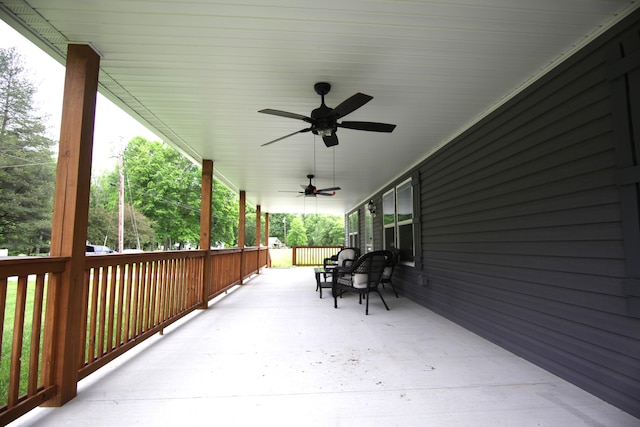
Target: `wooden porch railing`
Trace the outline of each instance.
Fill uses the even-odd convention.
[[[47,362],[44,355],[48,353],[44,351],[42,341],[45,330],[44,322],[46,305],[45,297],[48,280],[54,275],[60,276],[66,267],[67,258],[16,258],[0,260],[0,360],[1,390],[0,425],[4,425],[55,396],[56,387],[49,378],[42,378],[42,367]]]
[[[324,259],[336,254],[344,246],[294,246],[292,249],[292,264],[298,266],[312,266],[323,265]]]
[[[84,295],[82,308],[84,347],[79,349],[81,356],[77,379],[83,378],[182,317],[200,307],[206,306],[206,302],[269,265],[268,249],[264,247],[242,249],[160,252],[85,257]],[[42,367],[46,364],[54,363],[52,348],[54,344],[50,325],[45,324],[47,299],[56,297],[47,293],[49,279],[55,275],[61,276],[67,265],[68,258],[21,258],[0,259],[0,388],[0,425],[5,425],[55,396],[58,387],[51,378],[43,378]],[[209,282],[204,284],[206,256],[210,256],[211,273]]]

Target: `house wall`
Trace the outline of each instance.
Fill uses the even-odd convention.
[[[640,15],[637,11],[457,139],[405,174],[418,176],[421,245],[417,267],[398,267],[393,279],[402,294],[640,418],[640,311],[638,307],[640,267],[638,200],[638,160],[640,153]],[[374,219],[375,248],[382,247],[381,217]],[[381,193],[371,197],[381,207]]]

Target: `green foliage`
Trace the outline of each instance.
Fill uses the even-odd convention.
[[[308,238],[309,238],[308,245],[313,246],[328,246],[343,245],[345,242],[345,237],[344,218],[340,216],[330,215],[317,215],[305,215],[304,220]]]
[[[214,246],[218,243],[223,243],[227,246],[232,246],[237,240],[239,216],[239,198],[237,194],[233,193],[219,181],[214,180],[214,185],[212,197],[212,220],[211,241]]]
[[[55,176],[55,163],[52,152],[55,142],[45,136],[44,118],[35,115],[33,96],[36,90],[34,84],[26,78],[20,55],[13,49],[0,49],[0,201],[0,247],[8,247],[13,254],[22,253],[32,254],[41,251],[47,251],[50,234]]]
[[[167,250],[179,246],[197,246],[200,238],[201,169],[175,150],[161,142],[147,140],[137,136],[129,142],[124,153],[125,213],[124,248],[137,248],[136,236],[140,238],[142,249],[148,249],[162,243]],[[103,244],[106,236],[110,247],[117,248],[117,237],[119,174],[117,166],[113,171],[95,179],[91,192],[88,238],[92,243]],[[238,197],[215,179],[212,197],[212,220],[211,238],[213,246],[220,245],[230,246],[236,243],[238,226]],[[137,224],[137,232],[132,227]],[[255,223],[253,232],[255,237]]]
[[[152,227],[153,223],[141,213],[137,211],[129,204],[125,204],[124,208],[123,229],[123,249],[142,249],[153,250],[155,241],[155,234]],[[110,210],[102,206],[90,207],[87,240],[93,244],[105,245],[116,250],[118,249],[118,218],[119,214],[116,207]]]
[[[256,232],[256,215],[257,211],[253,206],[247,205],[245,208],[245,246],[255,246]]]
[[[340,216],[311,214],[304,215],[298,214],[282,214],[276,213],[270,215],[270,224],[269,231],[270,237],[277,237],[280,241],[284,242],[284,226],[283,219],[286,219],[287,233],[286,242],[287,246],[295,246],[291,239],[291,230],[292,224],[296,218],[302,223],[304,229],[304,233],[297,229],[293,229],[296,245],[303,246],[329,246],[344,245],[345,241],[345,237],[344,218]],[[306,239],[300,239],[303,233]],[[297,242],[303,241],[302,245]],[[296,223],[295,228],[299,227]]]
[[[124,154],[124,166],[126,173],[126,182],[134,207],[152,220],[156,237],[169,249],[176,244],[199,242],[200,184],[201,174],[196,166],[175,150],[160,142],[147,140],[141,137],[136,137],[129,142]]]
[[[291,220],[287,225],[288,228],[287,233],[287,245],[292,247],[295,246],[305,246],[308,244],[307,231],[302,220],[300,216],[294,216]]]

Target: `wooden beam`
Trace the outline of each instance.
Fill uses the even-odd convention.
[[[206,250],[207,252],[204,259],[202,288],[200,293],[201,303],[200,308],[203,309],[207,308],[208,290],[210,289],[211,281],[211,225],[212,203],[213,177],[213,161],[204,159],[202,163],[201,192],[200,221],[200,240],[199,245],[201,250]]]
[[[211,245],[211,224],[212,202],[213,178],[213,160],[202,160],[202,175],[201,179],[202,183],[201,194],[200,221],[200,249],[210,249]]]
[[[261,206],[257,204],[256,209],[256,227],[255,246],[258,247],[257,257],[256,262],[256,270],[259,274],[260,270],[260,251],[259,249],[261,244],[260,240],[261,222]]]
[[[268,247],[269,245],[269,240],[268,242],[269,234],[269,214],[267,211],[265,214],[265,230],[264,245]]]
[[[245,233],[246,199],[246,192],[243,190],[240,191],[239,210],[238,241],[238,248],[241,249],[240,266],[240,272],[239,276],[241,286],[243,283],[243,269],[245,253],[244,247],[245,245]]]
[[[238,236],[238,248],[244,248],[245,244],[245,227],[246,205],[246,192],[243,190],[240,191],[239,209],[239,213]]]
[[[261,206],[257,204],[256,209],[256,227],[255,246],[256,246],[260,247],[261,243]]]
[[[55,277],[48,289],[47,328],[50,342],[45,344],[45,362],[43,367],[45,382],[57,385],[57,393],[55,398],[47,402],[45,406],[60,406],[73,398],[77,393],[78,370],[80,366],[81,346],[85,345],[84,338],[80,336],[82,319],[84,270],[88,217],[94,123],[100,58],[97,53],[88,45],[69,45],[68,47],[56,181],[50,255],[70,258],[68,265],[58,281]]]

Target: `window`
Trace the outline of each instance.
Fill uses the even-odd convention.
[[[383,220],[384,248],[387,249],[394,247],[398,249],[400,253],[400,262],[406,264],[414,265],[415,250],[414,239],[414,209],[412,180],[410,178],[383,195]]]
[[[358,219],[358,212],[356,211],[349,214],[348,219],[348,243],[349,247],[355,247],[359,248],[359,236],[358,232],[359,228]]]
[[[373,251],[373,216],[369,210],[368,210],[366,204],[364,208],[365,214],[365,247],[363,253],[365,253]]]
[[[397,200],[397,247],[400,252],[400,261],[413,263],[414,257],[414,244],[413,237],[414,233],[413,218],[413,192],[411,180],[408,180],[396,188]]]
[[[395,190],[392,190],[384,194],[383,199],[383,227],[384,249],[391,249],[392,247],[396,247],[395,234]]]

